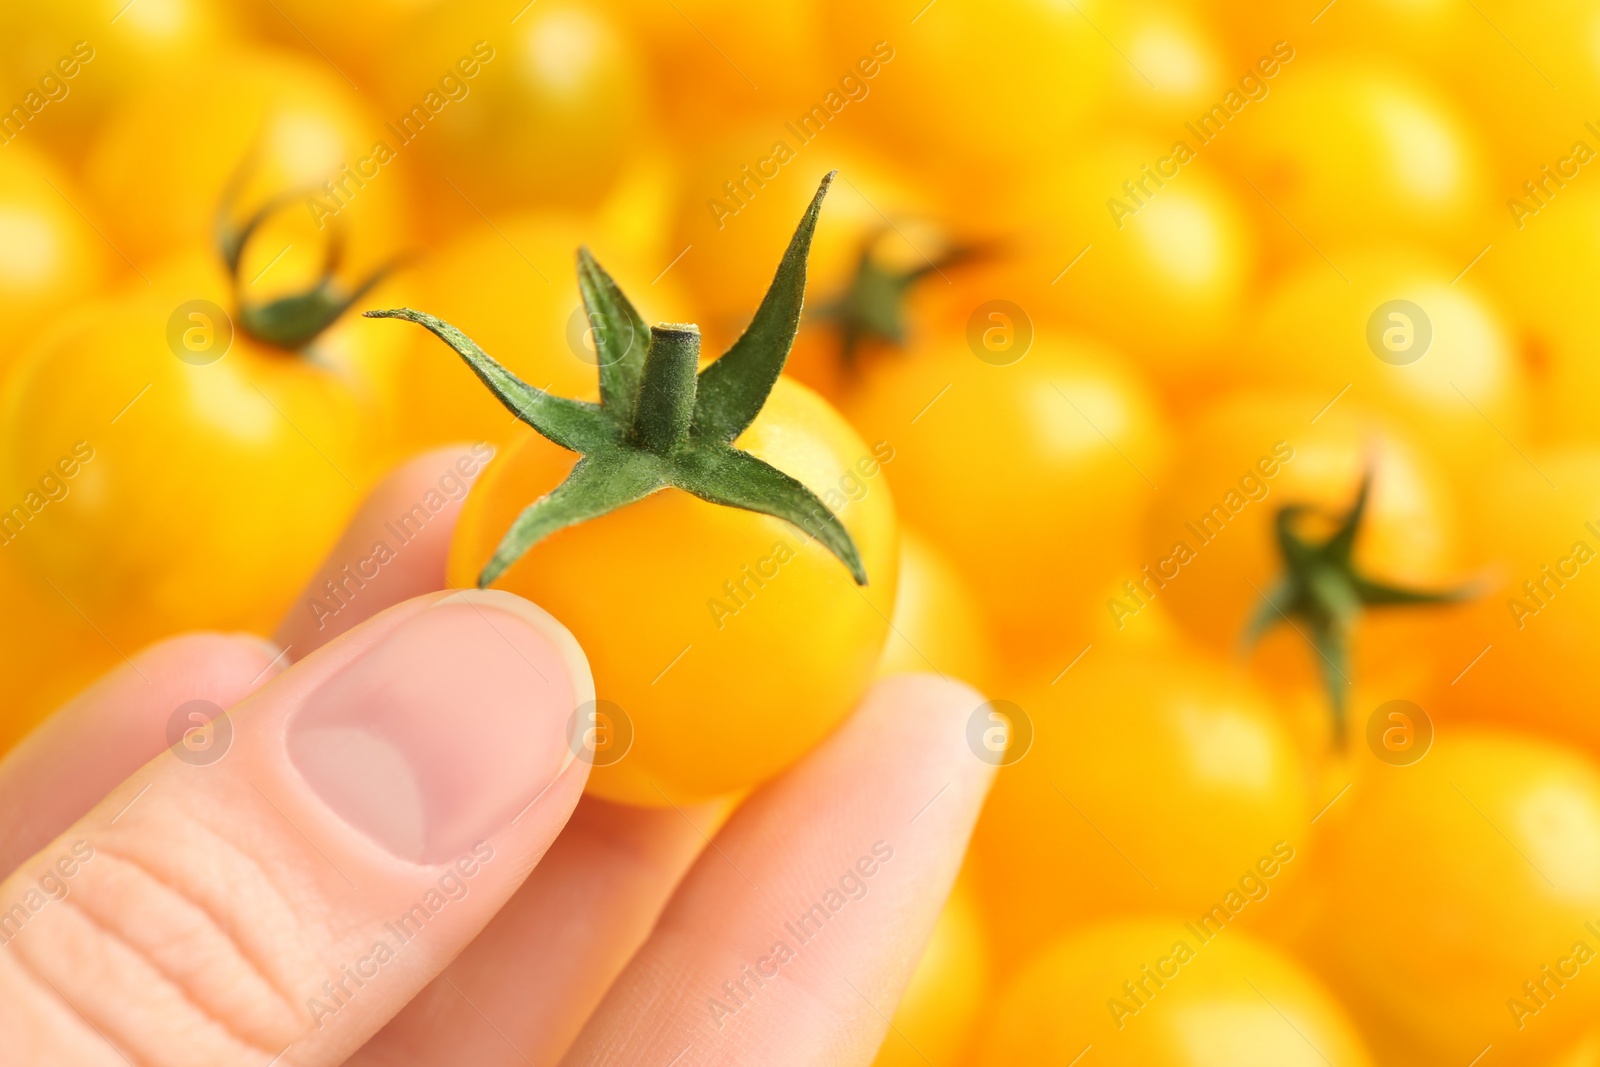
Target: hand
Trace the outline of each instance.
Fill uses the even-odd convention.
[[[964,742],[965,721],[982,698],[958,684],[909,675],[877,684],[854,716],[805,760],[736,806],[628,809],[581,796],[588,769],[567,744],[568,717],[594,691],[585,658],[566,630],[535,606],[502,592],[440,592],[455,504],[445,503],[374,577],[347,583],[336,614],[295,606],[273,645],[245,636],[191,633],[144,650],[64,708],[0,763],[0,1021],[5,1063],[169,1067],[498,1064],[869,1064],[955,874],[993,771]],[[307,593],[335,581],[448,472],[459,453],[448,449],[410,461],[373,494]],[[217,722],[188,718],[195,700],[229,709]]]

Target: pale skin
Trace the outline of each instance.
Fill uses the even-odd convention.
[[[243,636],[193,633],[144,650],[64,708],[0,764],[0,1024],[8,1063],[136,1067],[522,1065],[869,1065],[957,870],[993,770],[967,748],[965,723],[982,698],[962,685],[927,676],[900,676],[875,685],[852,718],[804,760],[742,801],[686,809],[631,809],[581,797],[588,764],[556,759],[567,746],[557,699],[540,720],[480,738],[478,708],[516,705],[539,663],[569,703],[593,690],[581,652],[554,620],[504,593],[468,603],[443,589],[446,550],[457,504],[449,504],[332,618],[292,611],[271,644]],[[453,796],[462,813],[449,856],[403,857],[333,810],[300,772],[289,725],[351,690],[335,683],[393,646],[408,653],[386,661],[382,680],[405,700],[459,723],[439,741],[475,758],[463,797],[484,777],[546,767],[548,781],[516,812]],[[464,449],[429,453],[399,468],[365,505],[312,590],[380,538],[383,524],[440,481]],[[173,709],[198,698],[227,708],[235,736],[220,760],[195,766],[167,750]],[[392,924],[420,903],[431,910],[402,938]],[[384,802],[365,817],[385,827],[408,825]],[[471,652],[471,684],[450,673]]]

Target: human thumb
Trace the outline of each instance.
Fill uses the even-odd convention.
[[[365,1042],[473,938],[525,878],[566,822],[588,772],[567,742],[575,710],[594,695],[586,661],[571,635],[535,606],[504,592],[465,591],[418,598],[385,612],[312,655],[150,763],[0,885],[0,1025],[12,1062],[201,1067],[338,1064]]]

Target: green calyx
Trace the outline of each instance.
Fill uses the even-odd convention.
[[[1335,531],[1319,543],[1303,537],[1296,526],[1312,510],[1304,505],[1288,505],[1277,510],[1276,535],[1285,571],[1247,627],[1244,638],[1247,647],[1278,622],[1301,622],[1321,661],[1320,668],[1332,708],[1334,741],[1341,747],[1345,744],[1350,641],[1353,629],[1366,607],[1436,605],[1458,602],[1475,595],[1471,586],[1441,591],[1414,590],[1374,581],[1363,576],[1353,563],[1353,548],[1370,497],[1371,472],[1364,476],[1352,508],[1337,519]]]
[[[326,247],[321,274],[316,284],[304,291],[260,303],[247,302],[239,272],[244,251],[265,222],[277,212],[307,194],[303,190],[272,199],[240,223],[233,222],[231,216],[245,172],[243,168],[227,189],[216,220],[216,244],[234,286],[234,317],[240,330],[255,340],[288,351],[298,351],[306,347],[387,276],[396,264],[388,263],[351,288],[337,280],[345,249],[343,229],[333,229]]]
[[[771,515],[789,522],[827,547],[863,586],[868,581],[853,539],[824,502],[793,477],[733,446],[733,441],[754,421],[782,370],[799,325],[807,259],[822,200],[835,174],[827,174],[782,258],[774,279],[746,331],[720,358],[699,371],[700,332],[694,325],[662,324],[648,329],[631,303],[585,248],[578,251],[578,284],[594,330],[601,398],[598,404],[555,396],[522,382],[459,330],[433,316],[407,308],[366,312],[367,317],[404,319],[422,325],[455,350],[505,407],[542,436],[581,456],[566,480],[518,515],[478,579],[486,587],[542,539],[556,531],[608,513],[672,486],[709,502]]]
[[[908,338],[906,304],[910,291],[932,274],[984,255],[987,250],[975,245],[955,245],[910,270],[886,265],[877,251],[883,232],[863,241],[852,280],[845,291],[821,306],[814,314],[816,321],[830,325],[837,332],[841,362],[849,370],[855,369],[863,344],[877,342],[903,346]]]

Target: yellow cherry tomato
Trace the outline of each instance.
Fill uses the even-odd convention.
[[[1241,175],[1255,186],[1263,237],[1279,259],[1326,253],[1354,225],[1391,239],[1418,239],[1458,259],[1462,267],[1488,243],[1484,161],[1470,126],[1436,92],[1393,65],[1355,59],[1330,60],[1294,53],[1275,77],[1271,95],[1232,114],[1223,102],[1216,105],[1221,114],[1207,130]]]
[[[1468,609],[1451,619],[1429,703],[1446,711],[1511,723],[1569,738],[1600,752],[1600,726],[1592,712],[1596,698],[1594,633],[1600,624],[1600,582],[1590,581],[1590,565],[1600,554],[1600,452],[1589,446],[1512,457],[1483,472],[1478,491],[1471,499],[1470,530],[1474,561],[1480,565],[1482,594]]]
[[[321,59],[252,48],[212,55],[122,99],[105,125],[86,162],[86,183],[105,210],[110,237],[141,270],[165,253],[209,246],[221,207],[230,206],[236,223],[280,196],[289,200],[250,248],[240,274],[256,291],[273,295],[302,287],[318,275],[327,243],[336,236],[347,238],[351,271],[367,273],[406,248],[408,235],[406,179],[397,169],[394,142],[348,84]],[[238,179],[232,205],[225,205],[230,183]]]
[[[4,322],[11,360],[41,323],[71,303],[92,294],[111,269],[108,258],[115,255],[72,205],[82,200],[76,188],[44,157],[22,144],[12,144],[0,152],[0,322]]]
[[[1161,603],[1194,639],[1222,654],[1238,655],[1253,621],[1273,621],[1248,654],[1253,668],[1288,690],[1316,686],[1331,675],[1352,706],[1365,701],[1372,685],[1388,698],[1415,697],[1438,668],[1438,639],[1453,608],[1430,606],[1368,607],[1353,622],[1346,661],[1314,646],[1318,636],[1304,619],[1277,619],[1268,599],[1279,594],[1286,569],[1277,534],[1280,509],[1292,505],[1308,509],[1290,528],[1311,544],[1323,543],[1357,501],[1364,476],[1371,479],[1370,494],[1355,537],[1351,562],[1357,575],[1385,585],[1425,591],[1456,588],[1462,581],[1460,518],[1453,492],[1434,461],[1388,419],[1364,409],[1346,395],[1267,390],[1232,393],[1194,415],[1182,431],[1186,445],[1144,524],[1144,560],[1130,587],[1104,605],[1107,613],[1130,625],[1146,602]]]
[[[353,369],[376,361],[358,350],[392,343],[370,324],[340,323],[297,353],[259,343],[244,333],[220,268],[210,257],[187,257],[150,273],[152,281],[88,307],[57,328],[8,378],[0,424],[4,507],[11,552],[124,651],[180,629],[211,627],[270,632],[291,605],[290,597],[330,547],[384,458],[378,392]]]
[[[430,6],[397,28],[382,59],[378,90],[384,113],[386,138],[399,154],[421,153],[433,174],[424,191],[442,210],[476,218],[478,211],[513,205],[588,207],[600,201],[617,176],[644,122],[646,100],[640,60],[631,38],[605,10],[574,0],[551,0],[528,6],[506,0],[455,0]]]
[[[142,0],[132,5],[123,0],[42,0],[6,4],[0,11],[0,92],[6,117],[0,143],[19,139],[79,159],[93,132],[123,100],[175,71],[206,63],[233,40],[236,20],[229,5],[211,0]],[[191,157],[199,142],[188,142],[182,146]]]
[[[1075,618],[1118,572],[1165,460],[1166,440],[1156,407],[1140,379],[1109,350],[1086,340],[1037,334],[1018,321],[1009,337],[992,350],[980,335],[974,345],[952,338],[867,367],[862,384],[845,402],[844,412],[868,439],[889,441],[896,453],[889,471],[902,514],[947,554],[983,599],[1008,659],[1064,664],[1079,649],[1062,647],[1062,620]]]
[[[1046,938],[1106,916],[1157,910],[1202,917],[1214,908],[1262,913],[1264,900],[1296,882],[1309,838],[1308,768],[1275,703],[1246,680],[1182,649],[1124,648],[1091,647],[1069,670],[1037,679],[1019,691],[998,693],[997,711],[1031,725],[1013,724],[1014,743],[1032,747],[1010,750],[974,837],[973,865],[1002,958],[1014,963]]]
[[[116,649],[64,600],[58,592],[24,573],[9,529],[15,529],[15,521],[0,536],[0,597],[6,605],[6,617],[0,628],[0,682],[8,696],[5,712],[0,714],[0,755],[9,750],[46,717],[100,675],[122,662]]]
[[[1049,147],[1080,136],[1094,108],[1107,92],[1104,73],[1119,60],[1093,26],[1114,4],[1087,1],[1074,7],[1032,0],[944,0],[930,7],[924,0],[822,0],[821,9],[830,70],[859,72],[871,95],[836,109],[830,122],[849,123],[852,135],[889,146],[894,156],[937,177],[941,185],[953,190],[990,190],[1054,152]],[[817,105],[834,108],[819,91]]]
[[[1461,729],[1439,735],[1430,752],[1414,765],[1381,768],[1353,791],[1335,861],[1330,914],[1317,928],[1319,957],[1333,961],[1355,1009],[1373,1023],[1374,1041],[1397,1062],[1466,1063],[1491,1045],[1510,1062],[1537,1062],[1592,1026],[1600,989],[1586,972],[1600,957],[1600,936],[1588,927],[1600,912],[1600,769],[1591,759],[1540,739],[1508,732]]]
[[[931,672],[985,689],[992,683],[997,656],[982,603],[947,559],[931,543],[905,525],[901,525],[898,591],[889,633],[878,668],[879,675]]]
[[[1232,189],[1197,159],[1195,137],[1185,134],[1168,142],[1151,139],[1103,139],[1090,151],[1075,150],[1047,169],[1033,189],[1017,198],[1007,228],[1013,235],[989,269],[973,271],[966,282],[967,312],[988,296],[1008,296],[1032,316],[1053,316],[1119,345],[1165,379],[1193,377],[1203,360],[1208,378],[1218,352],[1233,355],[1245,298],[1254,280],[1257,255],[1253,220]]]
[[[494,583],[540,604],[572,631],[590,658],[601,712],[626,726],[632,740],[615,762],[597,751],[588,789],[607,799],[650,806],[704,799],[754,786],[800,756],[849,713],[876,668],[896,596],[896,525],[887,472],[897,460],[893,442],[864,442],[831,407],[804,387],[780,378],[762,410],[734,445],[798,479],[835,511],[857,545],[870,584],[858,588],[840,559],[787,523],[762,514],[708,503],[670,488],[540,541]],[[562,482],[574,464],[573,454],[530,434],[489,465],[464,504],[451,549],[450,583],[470,587],[519,512]]]
[[[1052,945],[1006,988],[978,1064],[989,1067],[1023,1064],[1067,1064],[1079,1056],[1112,1067],[1364,1067],[1372,1063],[1360,1037],[1337,1001],[1295,962],[1237,930],[1208,935],[1181,919],[1150,918],[1098,925]]]
[[[954,1067],[967,1061],[964,1055],[990,986],[990,963],[983,919],[973,895],[963,882],[959,880],[938,919],[929,941],[894,1014],[889,1031],[872,1067]]]
[[[1482,282],[1503,300],[1514,318],[1522,348],[1534,376],[1542,409],[1548,415],[1536,429],[1548,441],[1600,439],[1593,416],[1594,405],[1600,398],[1600,375],[1591,354],[1600,342],[1600,319],[1583,280],[1600,267],[1600,191],[1586,188],[1578,176],[1569,188],[1559,190],[1541,174],[1528,174],[1524,180],[1544,181],[1544,202],[1521,189],[1507,189],[1517,204],[1540,208],[1536,214],[1519,214],[1514,222],[1507,219],[1502,238],[1473,271],[1482,271]],[[1581,131],[1591,150],[1600,152],[1600,139]]]
[[[591,324],[583,309],[573,268],[575,252],[591,229],[580,218],[545,213],[520,215],[464,233],[397,282],[409,301],[456,325],[504,365],[530,383],[562,396],[588,396],[596,390],[596,358]],[[508,443],[527,432],[452,354],[429,335],[406,333],[403,360],[391,377],[399,391],[395,420],[402,447],[411,452],[454,441]],[[596,253],[628,292],[638,294],[647,321],[656,314],[679,319],[687,310],[670,277],[651,283],[661,265],[641,260],[626,240],[593,240]]]
[[[1467,278],[1457,279],[1459,268],[1413,248],[1380,246],[1330,252],[1339,269],[1314,256],[1278,280],[1259,313],[1252,342],[1236,349],[1231,367],[1239,380],[1253,385],[1270,383],[1324,391],[1330,399],[1348,386],[1344,400],[1385,411],[1406,423],[1420,438],[1450,443],[1438,453],[1463,488],[1479,477],[1486,455],[1516,455],[1508,441],[1526,440],[1528,390],[1513,336],[1495,304]]]

